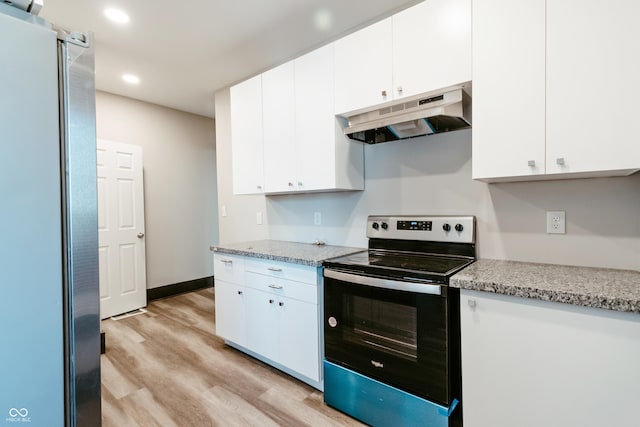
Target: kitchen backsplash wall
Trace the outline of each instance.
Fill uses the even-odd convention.
[[[319,239],[333,245],[366,246],[365,227],[367,214],[471,214],[477,217],[478,257],[629,269],[640,269],[640,173],[627,177],[491,184],[471,180],[471,130],[467,130],[365,147],[365,192],[302,194],[282,196],[233,196],[231,182],[228,90],[216,93],[217,138],[218,155],[229,152],[229,159],[218,157],[219,191],[219,206],[225,206],[229,216],[220,219],[220,242],[227,243],[264,238],[308,242]],[[566,210],[566,235],[546,235],[546,210]],[[322,226],[314,225],[314,212],[321,212]],[[264,225],[256,225],[256,212],[263,212]]]
[[[218,240],[217,211],[216,207],[215,122],[211,119],[103,92],[97,92],[97,134],[99,138],[139,145],[143,147],[143,167],[144,171],[147,287],[152,288],[211,276],[214,272],[208,247]]]

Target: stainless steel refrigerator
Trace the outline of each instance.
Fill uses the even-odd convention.
[[[71,33],[57,29],[36,15],[43,0],[0,0],[0,426],[89,426],[101,426],[100,381],[100,341],[96,163],[94,64],[91,34]]]

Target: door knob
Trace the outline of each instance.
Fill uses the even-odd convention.
[[[137,234],[138,239],[139,238],[143,238],[144,237],[144,233],[140,232]]]

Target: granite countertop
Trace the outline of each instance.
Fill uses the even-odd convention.
[[[321,266],[323,261],[327,259],[352,254],[358,252],[365,251],[365,248],[361,248],[314,244],[271,240],[261,240],[232,244],[228,244],[217,246],[211,246],[210,249],[214,252],[239,255],[312,266]]]
[[[550,301],[618,311],[640,313],[640,272],[634,271],[533,263],[486,259],[481,259],[450,278],[450,286],[458,288]]]

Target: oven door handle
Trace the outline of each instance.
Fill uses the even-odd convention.
[[[330,278],[356,284],[380,288],[419,293],[423,294],[442,295],[441,285],[410,282],[400,281],[359,275],[332,270],[324,268],[324,277]]]

